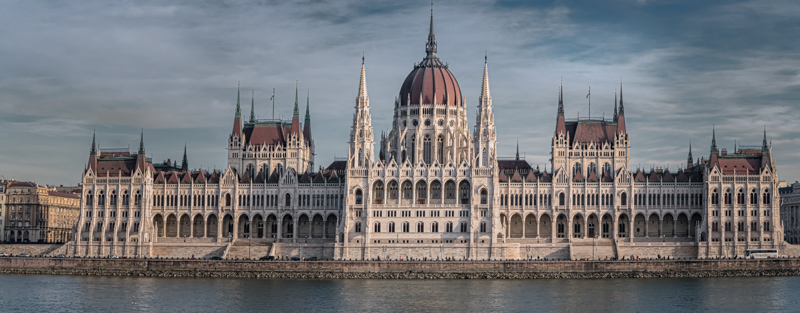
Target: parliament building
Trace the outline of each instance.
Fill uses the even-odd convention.
[[[373,129],[364,60],[354,103],[347,158],[314,169],[315,150],[308,99],[303,122],[300,118],[297,92],[292,120],[256,120],[252,99],[249,119],[244,119],[238,94],[232,130],[226,144],[228,165],[224,170],[190,170],[186,153],[182,162],[154,162],[146,157],[143,134],[136,154],[125,150],[99,150],[93,137],[88,163],[82,177],[81,214],[69,252],[77,256],[258,258],[264,256],[360,260],[395,259],[460,260],[610,259],[637,257],[703,258],[743,256],[747,249],[780,249],[785,246],[777,190],[777,169],[765,136],[761,145],[739,147],[729,151],[717,147],[713,131],[708,155],[695,159],[689,146],[686,163],[679,168],[632,169],[622,85],[611,118],[565,118],[562,91],[552,105],[555,116],[552,136],[550,165],[541,170],[518,158],[498,159],[497,132],[486,61],[472,129],[469,125],[467,101],[448,65],[439,59],[432,14],[424,58],[409,73],[394,100],[392,127],[376,136]]]

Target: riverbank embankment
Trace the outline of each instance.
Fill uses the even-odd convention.
[[[431,261],[226,261],[200,260],[119,259],[42,258],[0,258],[0,274],[88,275],[162,277],[230,277],[316,279],[536,279],[559,278],[640,278],[673,277],[800,276],[800,259],[742,260],[658,260],[636,261],[452,261],[445,262]]]

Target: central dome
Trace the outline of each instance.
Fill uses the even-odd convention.
[[[429,36],[426,46],[426,56],[423,61],[416,65],[406,78],[401,88],[398,98],[400,106],[427,104],[444,104],[456,106],[463,106],[461,91],[456,79],[449,70],[447,65],[442,63],[436,55],[437,50],[437,46],[433,29],[433,15],[431,11],[431,19]]]

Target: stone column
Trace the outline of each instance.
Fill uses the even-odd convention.
[[[298,229],[299,225],[298,224],[299,218],[293,216],[293,223],[292,232],[293,230],[292,241],[293,243],[297,243],[297,237]]]

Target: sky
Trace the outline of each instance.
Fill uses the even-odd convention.
[[[368,91],[376,136],[391,126],[392,107],[405,77],[424,56],[430,17],[429,1],[324,1],[102,1],[78,1],[0,1],[0,149],[0,177],[52,185],[77,185],[88,161],[93,131],[101,149],[129,148],[135,154],[143,129],[147,154],[156,161],[181,159],[186,145],[190,168],[219,169],[226,168],[226,148],[233,122],[237,85],[241,82],[243,113],[248,114],[253,93],[257,118],[271,118],[273,87],[276,116],[291,119],[296,81],[300,88],[301,120],[308,93],[318,166],[347,155],[347,141],[357,94],[362,52],[365,56]],[[586,93],[591,85],[592,117],[612,116],[615,90],[623,80],[627,129],[631,139],[631,168],[668,167],[672,172],[685,165],[690,142],[695,158],[708,157],[713,126],[719,147],[732,150],[734,145],[761,145],[764,129],[772,146],[780,180],[800,180],[800,44],[800,2],[784,0],[723,1],[631,0],[583,1],[437,1],[434,5],[434,19],[439,59],[448,63],[464,94],[472,130],[482,77],[484,57],[487,53],[500,157],[514,157],[517,139],[521,155],[532,165],[544,167],[549,158],[551,140],[555,127],[559,83],[563,80],[566,117],[588,116]]]

